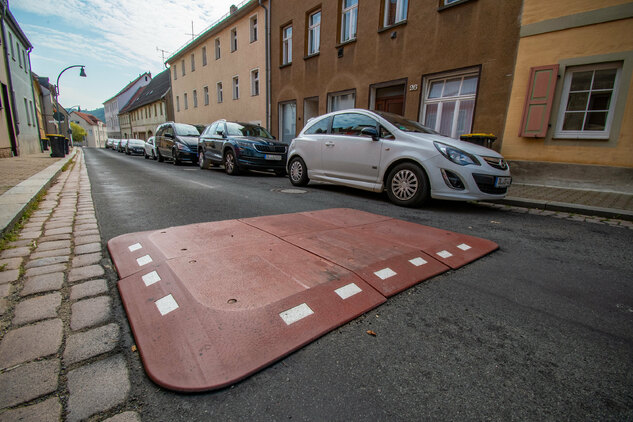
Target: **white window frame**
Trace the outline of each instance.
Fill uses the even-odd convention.
[[[309,56],[314,55],[320,52],[320,38],[321,16],[322,18],[321,10],[317,10],[312,13],[308,16],[308,48],[307,55]],[[319,14],[319,20],[317,24],[313,23],[313,17]]]
[[[205,66],[207,65],[207,51],[206,46],[203,46],[202,49],[202,53],[201,51],[202,57],[202,65]]]
[[[250,42],[252,43],[257,41],[258,39],[258,15],[256,14],[252,16],[251,16],[249,21],[250,35]]]
[[[195,71],[195,55],[193,52],[190,57],[191,57],[191,70],[192,72]]]
[[[215,59],[218,60],[221,58],[221,43],[220,38],[216,38],[214,43],[215,47]]]
[[[180,112],[180,100],[179,96],[176,96],[176,106],[177,112]]]
[[[198,91],[194,89],[192,94],[193,100],[193,107],[196,108],[198,107],[197,92]]]
[[[337,111],[342,110],[348,109],[355,108],[356,102],[355,90],[351,89],[353,90],[340,91],[342,92],[329,93],[327,96],[327,112]],[[350,93],[353,97],[354,104],[352,107],[333,110],[333,103],[334,99],[347,95],[350,95]]]
[[[209,88],[208,86],[204,86],[203,89],[204,103],[205,107],[207,104],[208,106],[210,101],[209,94]]]
[[[259,68],[255,68],[257,69],[252,69],[250,73],[251,77],[251,96],[258,96],[260,92],[259,73]]]
[[[218,103],[222,103],[223,101],[223,86],[222,82],[217,82],[216,85],[217,101]]]
[[[384,0],[384,15],[383,26],[386,27],[395,25],[406,20],[408,11],[408,0],[396,0],[396,10],[394,20],[395,21],[391,24],[388,23],[389,19],[389,10],[388,3],[392,0]]]
[[[287,101],[278,104],[279,130],[279,137],[278,137],[281,142],[285,142],[283,137],[284,121],[284,107],[288,106],[290,107],[294,106],[294,122],[289,122],[294,129],[294,134],[290,138],[294,138],[297,133],[296,122],[297,124],[297,106],[295,100]],[[293,139],[289,139],[290,142]]]
[[[352,5],[345,7],[345,1],[347,0],[342,0],[341,21],[341,29],[340,42],[343,43],[351,41],[356,39],[357,34],[358,16],[358,0],[351,0],[356,2]],[[349,15],[350,24],[348,28],[346,34],[344,23],[346,15]]]
[[[233,100],[238,100],[239,98],[239,77],[238,75],[234,75],[232,79],[232,90]]]
[[[238,47],[237,28],[235,27],[231,29],[230,34],[231,40],[230,38],[231,44],[230,48],[231,52],[237,51]]]
[[[186,73],[185,72],[185,60],[183,59],[181,60],[181,64],[182,76],[184,77]]]
[[[282,27],[282,65],[292,64],[292,30],[293,32],[292,24]],[[287,33],[289,29],[289,34]]]
[[[618,95],[620,78],[621,78],[622,66],[622,62],[611,62],[613,63],[590,64],[590,65],[567,67],[565,73],[563,80],[563,86],[555,130],[554,138],[567,139],[609,139],[615,112],[615,108]],[[580,130],[580,131],[563,130],[563,125],[570,92],[571,81],[574,73],[591,70],[595,72],[597,70],[603,70],[605,69],[616,69],[616,74],[613,87],[605,126],[605,130],[599,131]],[[594,90],[589,90],[589,98],[592,91]],[[587,110],[585,110],[585,119],[587,114]]]
[[[183,94],[184,110],[188,110],[188,97],[187,93],[185,93]]]
[[[456,102],[451,129],[450,137],[455,137],[457,132],[457,126],[459,115],[460,106],[462,101],[476,100],[481,76],[478,67],[461,71],[450,72],[431,76],[424,78],[423,87],[423,94],[421,100],[423,102],[420,108],[420,116],[419,121],[425,125],[427,106],[430,104],[438,104],[438,109],[435,127],[429,127],[439,132],[441,123],[441,119],[443,108],[443,103],[455,101]],[[450,97],[442,97],[435,99],[427,99],[433,82],[444,81],[459,77],[463,80],[468,77],[476,76],[478,78],[476,90],[473,94],[462,95],[458,95]],[[474,114],[471,124],[471,131],[474,120]]]

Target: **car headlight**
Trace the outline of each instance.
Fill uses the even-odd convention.
[[[253,148],[253,144],[249,142],[241,141],[237,141],[236,144],[241,147],[244,148]]]
[[[476,157],[464,151],[446,144],[438,142],[434,142],[435,146],[442,155],[449,160],[459,165],[465,166],[468,165],[475,165],[480,166],[480,164]]]
[[[179,150],[190,151],[190,149],[187,145],[179,143],[177,143],[177,147]]]

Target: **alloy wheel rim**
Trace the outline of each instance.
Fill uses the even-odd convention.
[[[292,163],[291,170],[291,176],[293,181],[298,181],[302,178],[303,170],[300,162],[296,161]]]
[[[394,175],[392,182],[392,191],[395,197],[399,199],[405,201],[411,199],[416,193],[418,189],[418,179],[416,175],[410,170],[401,170]]]
[[[225,166],[227,171],[231,172],[232,171],[234,166],[233,162],[233,158],[231,154],[227,154],[225,161]]]

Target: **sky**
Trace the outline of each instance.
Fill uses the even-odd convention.
[[[232,4],[241,5],[241,0],[9,0],[9,8],[33,46],[31,53],[31,68],[38,76],[48,77],[54,85],[59,74],[65,68],[74,64],[85,65],[86,79],[79,76],[80,68],[69,69],[61,76],[59,84],[59,102],[67,108],[78,106],[87,110],[103,107],[103,102],[113,97],[130,82],[145,72],[151,72],[153,77],[165,69],[159,49],[166,50],[165,59],[191,40],[192,20],[195,35],[199,34],[227,13]]]

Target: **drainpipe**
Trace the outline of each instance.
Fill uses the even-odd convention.
[[[36,108],[35,92],[33,84],[33,76],[30,57],[30,52],[34,48],[30,47],[27,52],[29,70],[29,74],[31,81],[32,92],[33,102],[33,108],[37,109]],[[37,134],[40,145],[40,150],[43,154],[44,150],[41,138],[41,133],[40,120],[37,115],[35,118],[37,125]],[[33,111],[36,113],[36,110]],[[39,99],[39,95],[37,98]]]
[[[0,0],[0,4],[2,7],[2,12],[0,20],[0,29],[2,32],[1,37],[2,35],[3,52],[5,57],[5,61],[9,94],[12,108],[13,121],[7,123],[12,125],[14,130],[15,139],[11,141],[13,154],[16,156],[19,155],[19,149],[17,135],[18,137],[20,129],[18,124],[19,120],[17,115],[17,111],[11,74],[9,53],[6,41],[5,32],[5,26],[6,12],[8,8],[8,2],[4,0]]]
[[[271,77],[270,72],[271,68],[270,45],[271,34],[270,23],[270,16],[272,5],[271,6],[272,0],[268,0],[268,8],[262,4],[263,0],[259,0],[259,4],[265,11],[265,39],[266,83],[266,128],[270,133],[271,127]]]

